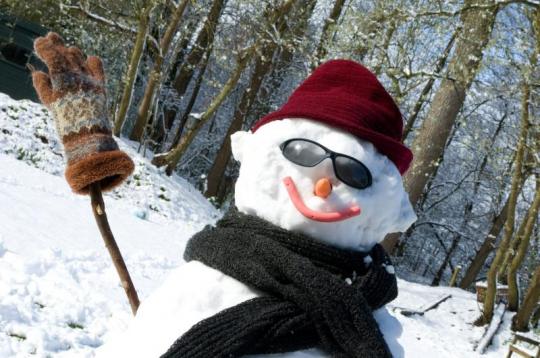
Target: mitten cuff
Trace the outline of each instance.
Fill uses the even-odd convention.
[[[88,194],[90,184],[99,182],[103,191],[111,190],[122,183],[134,170],[134,163],[125,152],[118,150],[93,153],[82,158],[76,161],[69,161],[65,173],[66,180],[74,192],[80,194]]]

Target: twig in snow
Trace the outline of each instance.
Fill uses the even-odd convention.
[[[407,317],[414,315],[423,315],[428,311],[434,309],[447,300],[453,296],[451,294],[447,294],[437,299],[431,303],[428,303],[428,305],[424,307],[422,307],[416,310],[414,309],[403,309],[399,312],[403,315]],[[395,307],[398,308],[400,307]]]

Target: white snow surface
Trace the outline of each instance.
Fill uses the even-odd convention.
[[[130,309],[94,220],[88,197],[73,194],[63,177],[64,163],[52,120],[43,106],[27,101],[14,101],[0,92],[0,357],[68,357],[91,356],[94,349],[102,344],[110,333],[124,330],[131,319]],[[129,153],[137,165],[135,172],[123,186],[105,195],[106,209],[113,232],[125,258],[141,299],[146,298],[164,279],[169,272],[182,263],[182,254],[187,239],[206,225],[214,222],[220,215],[204,197],[182,178],[165,176],[132,149],[129,143],[119,141],[121,148]]]
[[[137,288],[142,302],[137,318],[133,318],[127,301],[93,219],[88,198],[72,194],[63,177],[63,162],[52,121],[42,106],[26,101],[14,101],[0,93],[0,357],[94,357],[98,351],[119,347],[116,357],[124,357],[133,344],[166,346],[199,319],[257,294],[239,282],[197,262],[187,264],[182,261],[182,251],[188,239],[207,224],[212,224],[221,215],[192,186],[179,177],[166,177],[132,149],[132,143],[119,141],[120,146],[132,156],[137,166],[136,172],[125,185],[105,196],[106,208],[112,228]],[[471,324],[480,312],[474,295],[459,289],[426,286],[399,279],[399,298],[374,314],[396,357],[481,357],[474,349],[484,330]],[[508,349],[510,314],[505,314],[500,328],[484,357],[504,357]],[[445,294],[452,294],[451,298],[422,316],[405,317],[399,313],[400,309],[416,309],[427,306]],[[326,356],[316,349],[276,357],[308,358]],[[139,328],[146,322],[154,322],[160,317],[167,317],[155,332]],[[131,357],[149,357],[141,351]]]

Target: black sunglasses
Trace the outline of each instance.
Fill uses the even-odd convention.
[[[332,159],[333,168],[337,178],[344,183],[352,187],[359,189],[364,189],[368,187],[372,184],[372,177],[370,171],[363,163],[356,159],[346,155],[332,151],[318,143],[307,139],[299,138],[293,138],[281,143],[280,148],[285,158],[298,165],[306,167],[313,167],[317,165],[327,158]]]

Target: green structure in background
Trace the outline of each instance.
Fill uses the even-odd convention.
[[[37,24],[14,18],[0,15],[0,92],[5,93],[15,99],[29,99],[37,102],[37,96],[33,88],[29,70],[26,65],[30,64],[37,68],[43,68],[42,64],[33,54],[33,43],[34,39],[47,33],[47,30]]]

